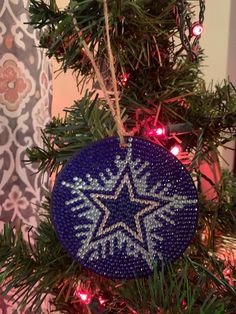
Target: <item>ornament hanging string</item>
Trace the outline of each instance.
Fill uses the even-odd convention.
[[[98,83],[103,93],[105,99],[115,121],[117,127],[117,131],[120,139],[120,145],[125,147],[125,141],[124,136],[131,135],[133,134],[126,132],[121,116],[121,112],[119,102],[119,98],[116,79],[115,74],[114,63],[114,59],[110,43],[109,29],[108,14],[107,2],[105,0],[103,1],[104,7],[104,12],[106,32],[107,42],[107,48],[109,63],[109,68],[111,75],[112,79],[112,83],[115,101],[115,108],[112,102],[107,91],[105,83],[101,73],[93,55],[93,54],[90,50],[88,45],[84,39],[81,41],[87,55],[92,65],[95,72]],[[73,17],[73,23],[75,28],[78,33],[80,33],[80,30],[78,26],[77,21],[75,17]]]
[[[119,103],[119,97],[118,93],[116,75],[115,77],[114,59],[112,51],[110,42],[109,29],[108,13],[107,0],[103,0],[104,9],[105,25],[106,29],[107,45],[107,49],[109,61],[109,66],[111,74],[114,94],[115,100],[115,109],[117,117],[117,124],[118,132],[122,135],[121,144],[124,144],[124,140],[123,135],[127,133],[126,132],[122,121],[120,108]]]

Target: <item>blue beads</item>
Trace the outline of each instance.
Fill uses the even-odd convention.
[[[74,155],[62,169],[56,180],[52,196],[52,218],[58,238],[71,257],[89,269],[99,274],[112,278],[126,279],[145,276],[151,274],[154,263],[160,267],[164,264],[175,261],[185,250],[191,241],[196,229],[198,214],[196,189],[191,177],[182,164],[170,153],[160,146],[139,138],[126,137],[127,147],[121,149],[118,138],[108,138],[90,145]]]

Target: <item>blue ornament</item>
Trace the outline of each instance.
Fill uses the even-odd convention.
[[[83,149],[74,155],[63,168],[57,178],[52,195],[52,219],[60,242],[74,260],[78,261],[82,265],[98,274],[117,279],[127,279],[149,275],[152,271],[155,264],[160,267],[164,264],[174,261],[183,253],[191,241],[196,229],[198,214],[196,188],[189,173],[176,157],[162,147],[149,141],[138,138],[127,137],[127,147],[121,149],[118,138],[108,138],[93,144]]]

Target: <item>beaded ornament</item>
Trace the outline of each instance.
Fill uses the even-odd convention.
[[[179,162],[177,158],[161,146],[140,138],[127,137],[127,148],[120,148],[119,138],[108,138],[86,147],[74,155],[63,168],[57,178],[52,195],[52,219],[60,242],[74,260],[78,261],[82,265],[98,274],[113,278],[126,279],[145,276],[151,273],[155,264],[159,267],[175,260],[183,253],[191,241],[195,231],[198,217],[197,194],[192,178],[184,166]]]

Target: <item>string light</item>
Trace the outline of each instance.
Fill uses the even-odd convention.
[[[160,136],[165,135],[165,128],[157,128],[156,131],[156,135]]]
[[[150,136],[167,137],[173,134],[181,134],[192,133],[193,131],[193,126],[191,123],[187,122],[188,123],[184,123],[170,124],[166,126],[160,126],[156,128],[149,129],[147,133]]]
[[[203,25],[201,23],[197,22],[193,24],[192,27],[192,35],[196,37],[200,36],[203,32],[204,30]]]
[[[81,288],[78,288],[75,292],[76,297],[80,299],[80,301],[84,303],[85,304],[90,304],[93,296],[92,295],[90,292],[82,290]],[[100,305],[104,305],[106,302],[105,298],[104,300],[100,295],[98,298],[98,300],[100,304]]]
[[[82,290],[78,288],[76,291],[76,295],[83,303],[88,304],[91,302],[92,296],[90,293],[83,291]]]
[[[125,86],[128,81],[130,74],[129,73],[125,73],[121,75],[120,76],[120,82],[122,86]]]
[[[99,297],[98,300],[99,298],[99,302],[101,305],[105,305],[103,304],[107,301],[105,300],[100,296]]]
[[[166,131],[164,127],[158,127],[157,129],[153,129],[148,132],[148,135],[151,136],[158,136],[162,137],[165,136]]]
[[[181,149],[179,145],[175,145],[171,148],[170,152],[174,155],[177,156],[181,151]]]

